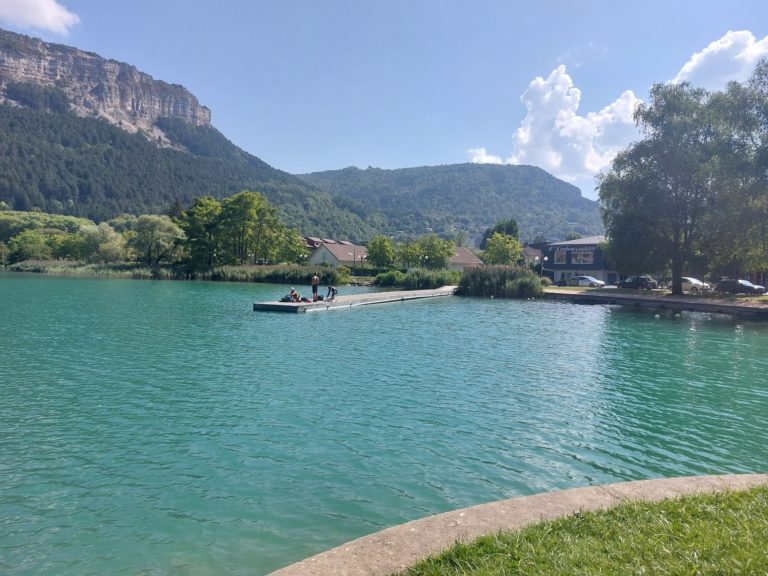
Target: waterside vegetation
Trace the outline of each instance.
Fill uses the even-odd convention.
[[[768,557],[765,553],[765,543],[768,539],[768,485],[751,490],[692,496],[655,503],[635,502],[602,511],[580,513],[559,520],[537,524],[519,531],[485,536],[467,544],[458,544],[441,554],[423,561],[403,572],[400,576],[462,575],[467,576],[516,576],[640,574],[768,574]]]

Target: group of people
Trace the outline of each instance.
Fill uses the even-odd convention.
[[[323,299],[323,297],[318,295],[318,287],[320,283],[320,277],[315,273],[312,277],[311,281],[312,293],[312,298],[311,302],[316,302]],[[302,299],[299,293],[292,287],[288,295],[288,299],[293,302],[308,302],[308,299]],[[333,301],[338,291],[335,287],[328,285],[328,291],[324,299],[326,301]]]

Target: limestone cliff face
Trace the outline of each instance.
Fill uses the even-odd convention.
[[[197,126],[209,126],[211,121],[210,109],[200,105],[196,97],[183,87],[156,80],[132,66],[118,61],[105,59],[96,54],[57,44],[50,44],[31,37],[0,30],[0,102],[4,99],[6,86],[10,83],[29,83],[59,89],[66,94],[75,113],[79,115],[100,117],[129,131],[143,130],[154,136],[162,136],[153,125],[156,119],[163,117],[178,118]]]

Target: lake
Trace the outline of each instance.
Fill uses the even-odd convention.
[[[252,302],[279,299],[289,287],[274,285],[84,279],[2,273],[0,277],[0,567],[2,574],[259,575],[382,528],[456,508],[551,490],[630,480],[690,475],[768,471],[768,324],[701,314],[654,317],[654,312],[540,301],[443,298],[306,314],[255,313]]]

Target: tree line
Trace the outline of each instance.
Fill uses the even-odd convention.
[[[305,263],[308,255],[306,244],[299,232],[286,226],[273,206],[259,192],[243,191],[222,201],[208,196],[196,198],[189,208],[178,207],[172,215],[122,215],[99,224],[87,219],[39,212],[18,212],[0,209],[0,263],[13,263],[29,260],[66,260],[109,264],[137,262],[149,267],[164,264],[178,265],[190,271],[209,271],[219,266],[277,263]],[[428,234],[397,245],[387,236],[377,235],[367,243],[367,264],[378,269],[417,268],[436,271],[447,268],[456,248],[453,241]],[[517,237],[517,222],[513,219],[500,221],[485,232],[481,256],[486,263],[508,265],[520,263],[522,247]]]
[[[105,263],[138,262],[145,265],[176,264],[191,270],[209,270],[216,266],[276,262],[295,263],[303,261],[307,255],[305,243],[297,230],[287,227],[278,215],[277,209],[259,192],[243,191],[221,201],[208,196],[195,199],[191,207],[172,216],[149,214],[137,216],[125,214],[98,224],[86,219],[35,212],[0,211],[0,258],[10,263],[26,260],[46,260],[55,259]]]

